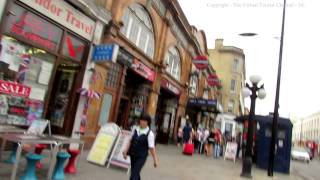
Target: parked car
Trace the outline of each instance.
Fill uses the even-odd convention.
[[[303,161],[309,163],[310,161],[310,156],[308,150],[304,148],[293,148],[291,152],[291,158],[294,160],[298,160]]]

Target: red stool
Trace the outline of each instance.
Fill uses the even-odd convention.
[[[75,149],[69,149],[68,152],[71,156],[69,159],[68,163],[64,170],[66,172],[64,173],[75,174],[77,170],[75,164],[76,159],[77,157],[80,153],[80,151]]]
[[[36,154],[40,155],[42,152],[47,146],[48,145],[42,144],[37,144],[35,147],[35,154]],[[39,160],[36,164],[36,168],[40,169],[44,166],[43,165]]]

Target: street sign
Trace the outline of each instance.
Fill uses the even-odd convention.
[[[235,164],[236,159],[237,147],[237,143],[233,142],[227,142],[227,144],[224,156],[224,160],[229,159],[233,160]]]
[[[118,55],[119,47],[117,44],[101,44],[103,45],[99,45],[95,46],[94,51],[93,49],[92,61],[95,62],[105,62],[109,61],[116,62],[116,59]]]
[[[100,129],[98,134],[95,140],[93,145],[90,150],[89,154],[87,158],[87,161],[103,166],[106,164],[114,143],[119,133],[119,128],[116,124],[112,123],[107,123]]]
[[[193,62],[193,63],[196,67],[198,69],[202,70],[207,68],[209,63],[208,60],[209,59],[205,56],[197,56],[195,57],[194,58],[192,62]]]
[[[215,74],[211,74],[209,75],[208,76],[207,81],[209,86],[218,86],[219,84],[219,80],[217,75]]]
[[[124,159],[122,152],[127,148],[130,142],[132,133],[133,132],[129,131],[122,130],[119,134],[119,136],[116,143],[110,158],[107,168],[109,168],[110,164],[115,166],[124,168],[129,170],[130,169],[131,161],[130,163],[130,158],[128,155],[127,159]]]

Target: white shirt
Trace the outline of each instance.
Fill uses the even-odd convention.
[[[144,129],[142,129],[138,126],[134,126],[136,127],[133,127],[133,129],[131,133],[131,136],[132,138],[135,132],[135,130],[137,131],[137,135],[139,136],[145,134],[143,135],[147,135],[148,132],[150,128],[148,127]],[[148,147],[150,148],[154,148],[155,146],[155,138],[154,133],[150,130],[149,134],[147,138],[148,138]]]

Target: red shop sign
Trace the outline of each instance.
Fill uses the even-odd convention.
[[[4,26],[6,34],[7,33],[14,36],[21,37],[29,41],[42,47],[53,51],[57,51],[62,36],[63,30],[45,20],[41,18],[27,10],[15,4],[14,3],[8,11],[13,12],[13,13],[8,15],[6,24]]]
[[[134,59],[133,64],[132,63],[131,67],[135,72],[148,80],[149,80],[153,82],[155,79],[155,72],[150,68],[138,60],[136,59]]]
[[[179,89],[180,88],[178,88],[167,80],[168,79],[163,79],[161,82],[161,86],[166,89],[170,91],[176,95],[180,95],[181,93]]]
[[[20,84],[12,82],[11,82],[0,80],[0,93],[4,93],[17,96],[29,97],[31,90],[31,88],[27,86]]]
[[[209,61],[208,63],[208,58],[206,56],[202,56],[201,55],[194,57],[192,63],[193,61],[193,63],[196,67],[198,69],[203,70],[201,69],[206,69],[208,67]]]

